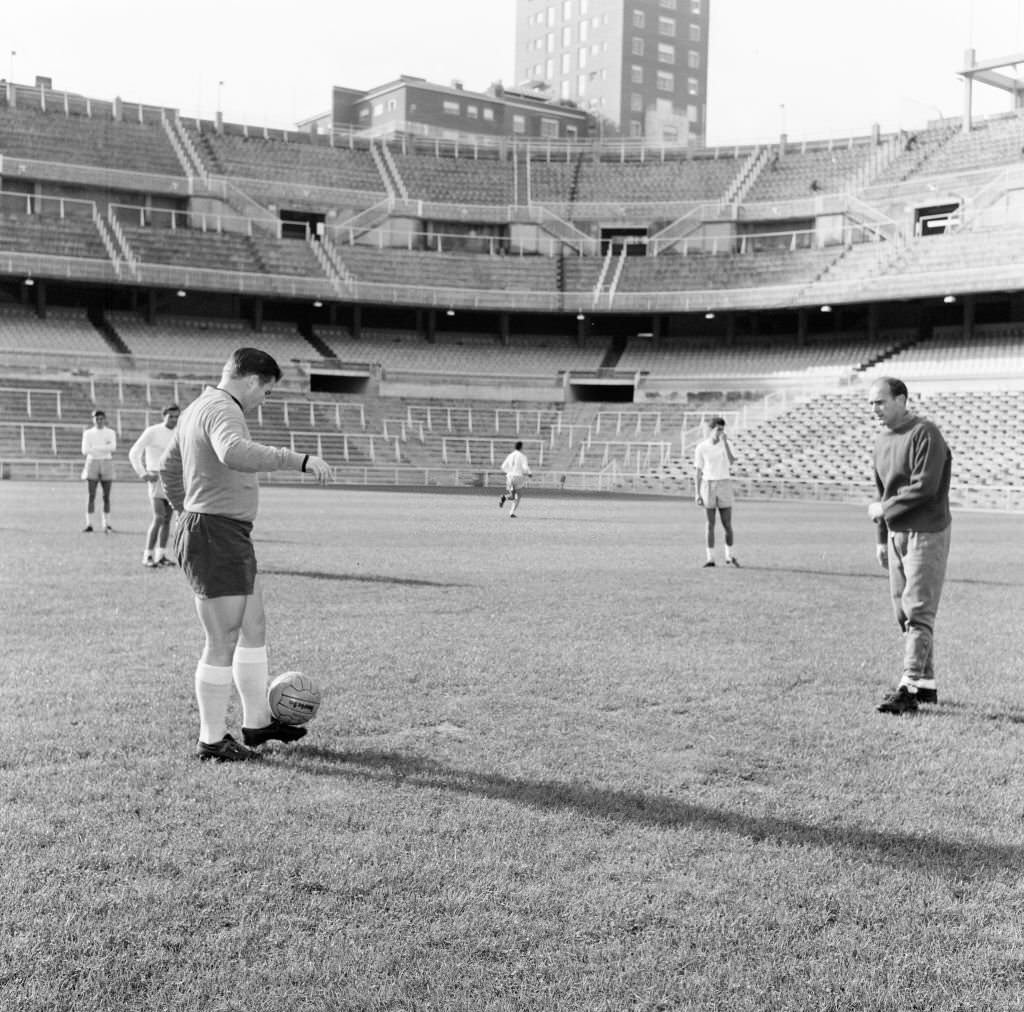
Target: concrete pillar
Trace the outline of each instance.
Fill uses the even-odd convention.
[[[963,303],[962,337],[965,342],[972,341],[976,309],[976,295],[970,294],[964,297]]]
[[[361,340],[361,326],[362,310],[360,304],[354,304],[352,311],[351,335],[354,340]]]
[[[972,126],[972,95],[973,77],[969,75],[964,75],[962,123],[962,129],[963,133],[970,133]],[[964,68],[973,68],[975,61],[975,50],[971,48],[964,51]]]

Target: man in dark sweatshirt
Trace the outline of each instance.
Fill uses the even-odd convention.
[[[936,425],[907,411],[908,387],[900,380],[884,376],[873,383],[868,399],[882,427],[874,447],[874,474],[879,498],[868,506],[868,517],[878,525],[877,559],[888,572],[894,613],[904,635],[903,674],[898,686],[883,697],[877,711],[899,715],[917,710],[920,703],[938,703],[933,660],[934,623],[943,586],[950,543],[951,520],[949,494],[952,455]]]

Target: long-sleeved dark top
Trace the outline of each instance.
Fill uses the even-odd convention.
[[[952,454],[937,426],[928,420],[911,416],[897,429],[884,429],[877,437],[874,450],[875,481],[883,511],[883,518],[878,525],[878,540],[884,541],[888,530],[932,532],[944,530],[951,522],[949,499]]]

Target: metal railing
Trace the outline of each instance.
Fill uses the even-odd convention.
[[[336,486],[377,487],[413,490],[419,488],[466,488],[497,489],[505,486],[505,475],[495,468],[466,466],[424,467],[373,464],[332,467],[331,484]],[[560,492],[598,492],[691,498],[693,494],[693,479],[626,472],[611,467],[605,471],[574,471],[570,470],[536,471],[530,482],[531,489]],[[736,480],[737,496],[742,501],[804,501],[863,504],[875,497],[875,487],[869,483],[812,480],[751,478]],[[954,484],[950,491],[951,506],[956,510],[1024,513],[1024,486]],[[26,458],[0,455],[0,480],[79,480],[82,462],[68,459]],[[259,475],[262,484],[316,486],[316,479],[293,471]],[[115,479],[130,470],[125,462],[115,461]]]

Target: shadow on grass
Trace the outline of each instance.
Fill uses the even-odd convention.
[[[294,754],[294,762],[305,772],[380,781],[495,799],[542,809],[573,809],[584,816],[668,829],[688,829],[726,833],[752,840],[802,847],[815,846],[856,855],[867,855],[890,864],[972,877],[984,870],[1018,869],[1024,859],[1024,847],[949,840],[927,835],[838,825],[826,826],[770,815],[750,815],[663,796],[598,788],[582,783],[511,778],[498,774],[477,773],[444,765],[432,760],[391,751],[363,750],[348,752],[307,746]],[[879,804],[885,806],[885,797],[880,794]]]
[[[887,575],[881,568],[871,571],[845,571],[779,566],[760,566],[743,563],[741,569],[753,572],[782,573],[828,577],[837,577],[887,581]],[[995,580],[964,577],[953,578],[947,577],[945,581],[946,585],[982,586],[1024,588],[1024,582],[1007,580]]]
[[[335,572],[292,570],[260,567],[259,571],[260,575],[278,575],[320,580],[329,580],[343,582],[378,583],[397,585],[442,588],[462,587],[466,584],[374,575],[361,575]]]

